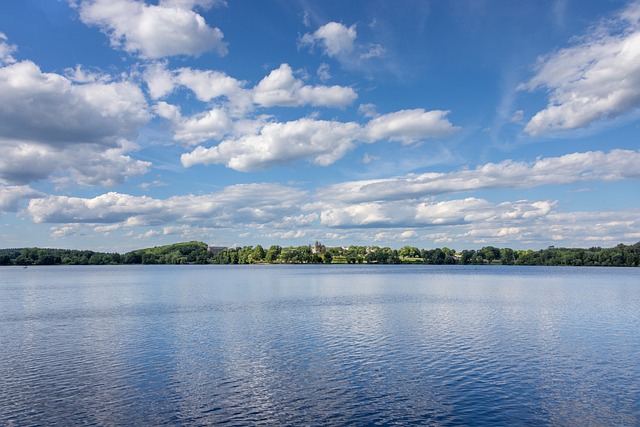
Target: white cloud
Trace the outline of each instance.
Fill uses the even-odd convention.
[[[146,66],[143,76],[148,88],[149,94],[153,99],[159,99],[170,94],[174,90],[175,86],[173,73],[166,68],[166,64],[160,62],[155,62]]]
[[[52,154],[49,160],[56,162],[57,170],[61,176],[54,178],[57,182],[64,185],[77,184],[87,186],[99,186],[112,187],[122,183],[127,177],[147,174],[152,164],[146,161],[136,160],[125,154],[136,149],[135,146],[127,141],[122,141],[121,146],[104,150],[95,150],[95,147],[84,145]]]
[[[368,46],[364,52],[359,55],[360,59],[367,60],[367,59],[384,57],[386,53],[386,51],[381,45],[377,44],[373,44],[373,45]]]
[[[194,92],[197,99],[203,102],[219,101],[216,103],[226,110],[227,115],[236,119],[241,119],[257,105],[263,107],[297,107],[306,105],[327,107],[342,108],[350,104],[357,98],[357,94],[352,88],[339,86],[305,85],[303,81],[295,77],[289,64],[283,64],[261,80],[256,86],[245,90],[246,82],[235,79],[222,72],[213,70],[199,70],[188,68],[182,68],[172,71],[167,69],[165,63],[157,62],[147,66],[144,76],[151,98],[160,99],[172,93],[177,86],[185,87]]]
[[[385,48],[381,44],[375,43],[367,43],[359,42],[355,24],[348,27],[342,23],[334,22],[330,22],[318,28],[315,32],[306,33],[299,38],[299,48],[307,48],[312,52],[317,47],[321,50],[322,54],[335,59],[343,66],[349,69],[359,69],[368,73],[371,72],[371,60],[384,57],[387,53]]]
[[[322,81],[326,81],[330,79],[331,79],[330,68],[329,64],[323,63],[318,67],[317,72],[318,78]]]
[[[437,244],[462,244],[466,247],[486,244],[522,247],[546,247],[554,237],[560,244],[585,247],[613,242],[632,242],[639,239],[640,210],[589,212],[555,212],[557,202],[543,200],[494,203],[474,197],[442,201],[420,199],[347,204],[322,201],[311,204],[309,194],[296,188],[270,184],[250,184],[231,186],[212,194],[176,196],[164,200],[110,192],[94,198],[86,198],[32,194],[28,188],[9,188],[10,198],[4,199],[0,190],[0,206],[10,206],[13,212],[20,207],[13,199],[39,197],[31,200],[25,214],[30,215],[36,223],[61,224],[52,230],[61,236],[79,232],[89,226],[96,232],[108,234],[117,230],[142,227],[158,235],[178,235],[187,238],[213,235],[213,230],[223,228],[253,238],[295,239],[313,235],[334,240],[346,237],[371,242],[377,238],[383,241],[432,241]],[[316,225],[345,230],[338,233],[329,233]],[[421,234],[421,229],[433,230],[427,234]]]
[[[640,211],[636,209],[618,211],[572,212],[552,212],[547,215],[520,222],[516,227],[511,226],[505,227],[498,222],[488,223],[476,223],[450,228],[446,234],[450,242],[484,245],[488,244],[505,246],[514,245],[518,247],[547,247],[551,240],[554,244],[570,247],[589,247],[599,245],[604,246],[623,242],[632,243],[640,239],[640,235],[637,231],[640,224]],[[434,238],[436,235],[427,235],[426,238]]]
[[[208,148],[200,146],[190,153],[186,153],[181,156],[182,164],[187,167],[199,164],[224,164],[233,169],[245,172],[260,170],[298,160],[309,158],[317,165],[327,166],[342,158],[358,141],[369,143],[387,139],[409,142],[424,138],[448,136],[457,129],[445,117],[447,113],[440,111],[426,112],[422,109],[401,111],[373,119],[364,127],[354,122],[323,121],[306,118],[283,123],[271,122],[264,125],[258,133],[242,136],[236,139],[226,139],[216,146]]]
[[[416,231],[412,230],[408,230],[401,233],[400,233],[399,237],[402,239],[408,239],[416,237],[417,234]]]
[[[307,236],[307,232],[303,230],[291,230],[284,232],[275,232],[257,235],[256,237],[270,239],[282,239],[280,240],[289,239],[299,239]]]
[[[139,240],[149,239],[161,235],[160,231],[156,230],[147,230],[149,231],[140,234],[134,235],[133,238]]]
[[[415,239],[419,234],[414,230],[407,230],[402,232],[388,231],[379,232],[375,234],[373,240],[377,242],[384,242],[385,246],[389,242],[395,242],[399,241],[402,242]]]
[[[104,74],[98,70],[92,71],[83,66],[79,64],[74,68],[69,68],[65,69],[65,77],[71,81],[75,83],[93,83],[98,82],[107,83],[111,80],[110,76]]]
[[[381,115],[377,112],[377,108],[375,104],[369,103],[365,103],[367,104],[360,104],[358,108],[358,113],[362,115],[367,118],[374,118],[379,116]]]
[[[547,201],[531,202],[527,201],[509,202],[494,204],[482,199],[474,198],[444,201],[426,201],[414,200],[371,202],[331,207],[323,210],[321,214],[321,223],[329,227],[350,228],[373,227],[383,228],[396,227],[426,227],[455,225],[469,223],[477,223],[498,222],[502,224],[529,221],[535,218],[542,217],[550,213],[554,203]]]
[[[192,9],[198,7],[208,11],[212,7],[217,6],[215,7],[226,6],[226,0],[160,0],[159,4],[164,7],[173,7],[185,9]]]
[[[629,150],[613,150],[607,154],[600,151],[568,154],[560,157],[543,158],[531,163],[508,160],[498,163],[489,163],[472,170],[464,170],[446,173],[434,173],[414,174],[395,178],[346,182],[330,186],[320,192],[319,196],[323,198],[355,202],[362,202],[380,200],[397,200],[466,191],[499,188],[529,188],[543,185],[566,184],[599,180],[608,181],[640,178],[640,152]]]
[[[50,236],[55,239],[63,238],[79,234],[78,233],[78,225],[66,225],[68,226],[56,227],[50,227],[51,232]]]
[[[130,82],[112,82],[96,81],[79,85],[59,74],[42,72],[37,65],[29,61],[21,61],[0,68],[0,142],[3,147],[3,155],[0,159],[0,182],[24,184],[33,181],[46,178],[55,173],[71,174],[81,183],[98,183],[107,185],[122,181],[129,174],[146,173],[149,163],[136,161],[125,155],[126,151],[132,151],[135,147],[128,142],[150,118],[145,98],[140,89]]]
[[[10,64],[16,62],[16,61],[12,55],[17,49],[15,45],[9,45],[7,36],[4,33],[0,32],[0,65],[6,64]]]
[[[604,23],[582,39],[574,46],[561,50],[541,59],[537,67],[537,74],[528,82],[520,86],[521,89],[533,90],[543,87],[547,88],[550,93],[548,106],[534,115],[524,129],[531,135],[586,127],[598,120],[620,116],[640,107],[640,2],[634,1],[615,19]]]
[[[37,223],[87,223],[106,224],[126,221],[134,215],[151,215],[162,208],[161,202],[145,196],[136,197],[128,195],[112,192],[90,199],[86,199],[78,197],[56,196],[52,195],[38,200],[33,200],[29,203],[28,212]]]
[[[449,112],[437,110],[431,111],[426,111],[423,109],[413,109],[411,110],[404,110],[380,116],[373,119],[367,124],[365,130],[368,134],[368,138],[373,141],[385,139],[389,139],[393,141],[399,141],[405,144],[409,144],[423,139],[432,138],[445,138],[450,136],[459,129],[451,124],[446,118]]]
[[[70,143],[95,143],[109,145],[115,145],[117,138],[134,136],[140,127],[150,119],[144,96],[138,87],[129,82],[95,83],[76,85],[63,76],[53,73],[43,73],[35,63],[28,61],[23,61],[0,68],[0,137],[37,140],[63,144]]]
[[[159,5],[150,5],[134,0],[81,0],[78,6],[80,17],[83,23],[100,27],[109,37],[112,46],[133,54],[138,54],[143,58],[151,59],[179,55],[197,56],[212,49],[222,56],[227,54],[227,46],[223,39],[223,32],[218,28],[213,28],[208,25],[203,17],[190,9],[197,6],[206,9],[220,2],[189,0],[162,1]]]
[[[354,49],[354,44],[357,36],[355,26],[347,27],[343,24],[335,22],[330,22],[320,27],[313,33],[305,33],[300,40],[301,46],[307,46],[312,47],[317,44],[321,45],[325,55],[332,57],[343,57],[351,53]]]
[[[176,196],[163,200],[142,196],[135,196],[112,192],[92,198],[87,198],[60,196],[49,196],[30,201],[27,212],[36,223],[111,224],[118,224],[123,227],[158,226],[169,226],[176,224],[216,227],[232,227],[253,224],[265,225],[271,223],[276,228],[282,218],[299,212],[307,193],[295,188],[271,184],[247,184],[228,187],[219,192],[206,195],[194,195]]]
[[[250,90],[245,89],[246,82],[235,79],[222,72],[214,70],[201,70],[189,68],[180,68],[176,70],[169,70],[166,63],[156,62],[147,66],[143,75],[151,97],[157,100],[169,95],[179,86],[185,87],[192,91],[198,100],[207,103],[214,101],[226,108],[229,115],[236,117],[242,117],[253,108],[252,94]]]
[[[2,140],[4,154],[0,159],[0,184],[23,184],[48,179],[61,185],[104,186],[114,186],[123,182],[128,176],[141,175],[147,173],[152,163],[133,159],[124,153],[133,150],[130,143],[123,141],[121,147],[102,147],[91,144],[82,144],[60,148],[50,146],[33,141],[12,141]]]
[[[139,185],[141,189],[146,191],[153,187],[165,187],[169,185],[165,182],[157,180],[155,180],[151,182],[146,182]]]
[[[241,171],[254,171],[305,158],[312,158],[314,163],[323,166],[333,163],[353,147],[354,142],[361,130],[360,126],[354,122],[345,123],[330,121],[321,121],[304,118],[295,121],[283,123],[268,123],[262,127],[259,134],[244,136],[235,140],[225,140],[218,145],[210,148],[198,147],[190,153],[182,154],[181,159],[182,163],[186,168],[198,164],[225,164],[229,167]]]
[[[0,185],[0,213],[17,212],[20,210],[22,204],[33,198],[44,196],[39,192],[27,186],[12,186]]]
[[[467,248],[479,245],[493,245],[532,248],[548,246],[550,241],[567,246],[584,247],[622,242],[632,243],[640,239],[640,210],[635,209],[615,211],[571,212],[556,212],[558,202],[545,200],[493,203],[486,200],[471,197],[463,199],[442,201],[422,200],[387,201],[341,205],[333,205],[329,202],[319,202],[312,205],[321,211],[321,225],[344,230],[330,238],[335,240],[339,236],[370,242],[374,241],[391,242],[397,241],[428,242],[438,245],[462,245]],[[424,234],[420,233],[420,229],[430,231]],[[357,236],[352,233],[358,229]]]
[[[223,72],[211,70],[205,71],[186,68],[181,68],[176,71],[175,81],[180,84],[190,89],[195,93],[197,98],[202,101],[207,102],[219,97],[226,97],[231,100],[240,94],[245,83],[229,76]]]
[[[189,145],[193,145],[199,143],[215,138],[221,138],[232,130],[233,124],[231,120],[223,109],[214,108],[187,118],[182,116],[178,107],[164,102],[159,102],[155,109],[157,114],[171,122],[174,130],[174,140],[182,142]]]
[[[282,64],[278,69],[271,71],[271,73],[260,81],[258,85],[253,89],[253,98],[256,103],[262,106],[268,107],[275,106],[300,106],[304,105],[321,106],[341,108],[350,104],[357,98],[357,94],[352,88],[339,86],[314,86],[306,85],[300,80],[294,77],[291,67],[287,64]]]

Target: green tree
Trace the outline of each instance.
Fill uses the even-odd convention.
[[[420,258],[421,256],[420,250],[417,247],[405,246],[399,250],[398,253],[400,257],[405,258]]]
[[[281,247],[276,245],[272,245],[267,252],[265,256],[265,260],[270,263],[274,263],[278,261],[278,257],[280,256],[282,249]]]
[[[266,255],[265,251],[261,245],[257,245],[253,250],[252,254],[252,258],[254,262],[259,262],[264,260]]]
[[[500,251],[498,248],[491,246],[486,246],[481,249],[481,252],[483,257],[486,261],[487,263],[491,263],[495,260],[499,260],[500,258]]]
[[[459,262],[464,265],[472,263],[473,256],[475,255],[475,250],[462,250]]]
[[[507,265],[512,265],[515,263],[516,257],[516,252],[509,248],[502,248],[504,249],[500,249],[500,258],[499,258],[502,264]]]

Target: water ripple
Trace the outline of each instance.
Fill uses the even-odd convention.
[[[640,369],[635,356],[640,353],[639,277],[626,270],[620,275],[583,274],[581,268],[573,275],[553,270],[509,269],[488,275],[487,269],[432,270],[423,268],[359,270],[314,268],[219,269],[214,276],[207,268],[154,269],[142,268],[69,270],[73,281],[65,283],[64,268],[51,275],[29,272],[33,284],[17,274],[0,278],[0,425],[335,425],[640,425]]]

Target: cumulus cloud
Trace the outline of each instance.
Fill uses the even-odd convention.
[[[164,7],[175,7],[185,9],[192,9],[198,7],[207,10],[215,6],[226,6],[226,0],[160,0],[159,4]]]
[[[27,212],[36,223],[115,224],[124,227],[151,226],[170,226],[172,223],[212,227],[227,227],[236,225],[276,223],[282,218],[298,211],[307,193],[295,188],[271,184],[247,184],[228,187],[219,192],[206,195],[194,195],[176,196],[163,200],[145,196],[135,196],[113,192],[108,193],[92,198],[84,198],[52,195],[30,201]]]
[[[0,188],[0,206],[6,211],[18,210],[23,201],[31,199],[25,213],[37,223],[59,224],[52,229],[56,233],[65,235],[90,226],[95,232],[108,233],[123,229],[145,227],[156,234],[188,236],[209,234],[216,228],[230,228],[254,231],[247,234],[257,238],[297,238],[313,235],[336,239],[349,235],[353,238],[369,241],[379,238],[385,241],[431,240],[437,243],[492,244],[507,243],[513,245],[546,246],[553,237],[560,242],[576,246],[639,239],[640,211],[636,209],[614,212],[556,212],[557,202],[548,200],[534,201],[525,200],[497,203],[474,197],[441,201],[430,199],[389,200],[360,203],[346,203],[331,201],[309,202],[316,198],[297,188],[271,184],[234,185],[212,194],[175,196],[163,200],[111,192],[92,198],[41,195],[26,187]],[[339,234],[326,232],[317,226],[343,230]]]
[[[278,69],[271,71],[271,73],[259,82],[253,91],[253,98],[256,103],[262,106],[268,107],[275,106],[286,106],[290,107],[306,105],[342,108],[350,104],[357,98],[357,94],[352,88],[339,86],[314,86],[306,85],[300,80],[294,77],[291,67],[287,64],[282,64]]]
[[[22,204],[26,203],[30,199],[43,196],[41,193],[27,186],[14,186],[0,185],[0,213],[17,212],[21,209]]]
[[[220,138],[227,134],[232,128],[232,122],[224,110],[219,108],[213,108],[209,110],[190,117],[183,117],[180,111],[179,107],[163,102],[159,102],[155,108],[157,114],[171,122],[174,130],[174,140],[182,142],[189,145],[200,143],[213,138]]]
[[[55,161],[59,175],[53,180],[63,185],[76,184],[87,186],[97,186],[112,187],[122,183],[127,177],[147,174],[151,166],[151,162],[133,159],[125,153],[135,150],[135,145],[123,140],[120,146],[103,150],[97,150],[88,144],[52,154],[50,160]]]
[[[227,109],[229,115],[236,118],[241,118],[256,107],[296,107],[308,105],[322,107],[344,108],[357,98],[357,94],[352,88],[340,86],[307,85],[301,80],[295,77],[292,68],[286,63],[271,72],[252,88],[246,88],[247,83],[215,70],[200,70],[189,68],[180,68],[176,70],[168,70],[164,62],[155,62],[147,66],[143,75],[145,79],[149,93],[153,99],[160,99],[172,93],[177,86],[185,87],[192,91],[198,100],[205,102],[216,101]]]
[[[499,221],[474,223],[452,226],[447,228],[446,232],[437,231],[423,235],[422,238],[432,240],[436,243],[475,245],[499,245],[531,248],[540,247],[546,247],[551,240],[557,245],[572,247],[586,247],[624,242],[633,242],[640,239],[640,235],[637,231],[640,224],[640,210],[631,209],[618,211],[574,212],[553,212],[527,220],[506,225]]]
[[[62,185],[75,184],[86,186],[114,186],[123,182],[127,177],[146,174],[151,166],[150,162],[133,159],[125,153],[130,150],[128,143],[123,143],[123,147],[108,148],[87,144],[59,148],[46,145],[37,142],[11,141],[1,141],[4,146],[4,154],[0,159],[0,183],[9,184],[26,184],[37,181],[49,179]]]
[[[318,28],[314,33],[307,33],[302,36],[300,40],[300,45],[311,47],[317,45],[321,46],[325,55],[332,57],[338,57],[350,54],[354,49],[354,44],[357,36],[355,25],[347,27],[343,24],[335,22],[330,22]]]
[[[418,237],[418,233],[414,230],[408,230],[401,232],[393,230],[395,231],[384,231],[376,233],[374,237],[373,236],[373,241],[380,242],[384,242],[385,246],[388,242],[401,241],[405,241],[414,239]]]
[[[222,2],[195,0],[180,0],[162,1],[157,5],[149,5],[136,0],[81,0],[76,4],[83,24],[97,26],[108,35],[112,46],[147,59],[152,59],[178,55],[198,56],[203,53],[212,50],[222,56],[227,54],[227,45],[223,40],[223,32],[218,28],[211,28],[202,16],[192,10],[195,6],[206,9]]]
[[[139,130],[150,118],[145,98],[140,89],[132,83],[124,81],[114,82],[93,79],[85,84],[76,84],[68,78],[59,74],[42,72],[38,66],[29,60],[10,64],[0,69],[0,141],[3,147],[3,155],[0,159],[0,182],[11,184],[23,184],[46,178],[55,173],[72,174],[81,183],[111,184],[122,181],[129,174],[146,173],[149,163],[136,161],[127,156],[126,152],[136,148],[127,141],[136,136]]]
[[[358,202],[381,200],[401,200],[407,198],[430,196],[448,193],[499,188],[528,188],[545,185],[566,184],[599,180],[610,181],[640,178],[640,170],[637,166],[640,161],[640,151],[626,150],[613,150],[607,154],[600,151],[568,154],[558,157],[542,158],[530,163],[508,160],[498,163],[489,163],[472,170],[464,170],[446,173],[435,173],[413,174],[395,178],[346,182],[330,186],[320,192],[320,197],[345,201]]]
[[[307,85],[295,76],[289,64],[283,64],[261,80],[254,88],[245,89],[246,82],[237,80],[220,71],[183,68],[168,71],[164,62],[155,62],[147,66],[144,75],[150,95],[156,100],[171,94],[178,85],[192,90],[197,99],[204,102],[218,101],[215,107],[188,117],[182,116],[180,108],[163,101],[158,102],[154,109],[157,115],[170,121],[174,135],[174,140],[190,145],[204,142],[211,139],[219,140],[232,135],[243,141],[257,138],[256,134],[264,127],[266,132],[270,130],[263,117],[246,120],[247,113],[257,107],[297,107],[306,105],[341,108],[353,102],[358,96],[352,88],[337,86],[319,86]],[[232,139],[228,139],[215,148],[198,147],[197,151],[183,156],[183,164],[190,165],[201,163],[219,163],[219,159],[228,158],[229,154],[214,154],[220,152],[239,154],[245,151],[251,151],[251,144],[240,142],[237,147],[232,147]],[[324,157],[342,156],[348,144],[343,140],[333,141],[334,150],[327,149],[329,141],[323,140],[325,147],[318,147],[315,143],[316,139],[310,143],[308,155],[318,155],[317,163],[328,164]],[[284,152],[274,147],[276,151],[265,157],[267,164],[286,162],[287,158],[279,160],[274,156]],[[233,161],[245,170],[255,170],[254,166],[244,166],[245,161]],[[303,150],[290,155],[298,159]],[[245,158],[260,154],[247,152]],[[292,129],[294,125],[286,125],[286,129]],[[270,141],[259,145],[264,148]],[[257,161],[249,161],[253,165],[257,165]],[[279,145],[277,137],[273,144]],[[264,166],[255,166],[259,169]]]
[[[371,64],[370,60],[377,58],[383,58],[386,54],[386,49],[381,45],[377,43],[366,43],[358,42],[357,38],[358,36],[355,24],[348,27],[342,23],[334,22],[329,22],[311,33],[305,33],[299,40],[299,48],[307,48],[312,52],[316,47],[321,50],[322,54],[337,60],[344,66],[348,68],[361,68],[367,64]],[[323,68],[322,75],[325,74]]]
[[[267,123],[257,133],[223,141],[216,146],[208,148],[200,146],[190,153],[183,154],[181,158],[182,163],[186,168],[198,164],[224,164],[233,169],[245,172],[259,170],[302,159],[309,159],[317,165],[326,166],[341,158],[359,142],[370,143],[386,139],[401,141],[407,143],[426,138],[436,138],[448,136],[457,129],[446,118],[446,111],[427,112],[421,109],[402,111],[375,118],[364,127],[354,122],[345,122],[316,120],[308,118],[282,123],[273,122]]]
[[[99,82],[106,83],[112,80],[109,76],[103,73],[99,70],[94,70],[88,69],[79,64],[74,68],[66,68],[64,74],[66,78],[75,83],[90,83]]]
[[[496,203],[474,197],[442,201],[418,199],[345,204],[321,201],[312,205],[321,212],[321,224],[332,229],[341,229],[340,233],[327,238],[334,239],[345,236],[366,242],[379,241],[385,242],[430,241],[438,245],[462,245],[467,248],[477,245],[501,245],[522,248],[547,247],[551,240],[566,246],[583,247],[610,244],[614,242],[633,242],[639,240],[640,210],[634,209],[617,211],[561,212],[557,210],[558,202],[549,200],[530,201],[526,200]]]
[[[358,108],[358,113],[362,115],[367,118],[375,118],[380,116],[381,115],[377,112],[377,108],[375,104],[369,103],[365,103],[367,104],[360,104]]]
[[[8,38],[4,33],[0,32],[0,65],[6,64],[10,64],[16,62],[12,54],[17,50],[16,46],[8,43]]]
[[[245,136],[238,139],[222,141],[219,145],[210,148],[198,147],[190,153],[186,153],[181,156],[182,163],[186,168],[198,164],[224,164],[233,169],[246,172],[258,170],[305,158],[312,158],[313,162],[321,166],[325,166],[334,162],[352,148],[354,141],[361,129],[359,125],[352,122],[344,123],[333,121],[321,121],[304,118],[299,120],[283,123],[268,123],[262,127],[258,134]]]
[[[176,71],[175,82],[192,90],[198,99],[202,101],[207,102],[222,96],[232,99],[236,97],[241,91],[245,83],[229,76],[225,73],[213,70],[196,70],[189,68],[181,68]]]
[[[29,61],[23,61],[0,68],[0,137],[30,140],[38,140],[61,144],[72,143],[95,143],[114,146],[118,138],[134,136],[140,127],[150,119],[144,95],[136,85],[128,82],[103,83],[99,82],[80,85],[75,85],[66,77],[53,73],[43,73],[37,65]]]
[[[276,232],[260,234],[255,237],[270,239],[299,239],[307,236],[307,232],[303,230],[291,230],[283,232]]]
[[[526,125],[525,131],[532,135],[587,127],[598,120],[622,115],[640,107],[640,2],[634,1],[615,19],[607,21],[579,40],[576,45],[566,48],[540,59],[535,76],[519,88],[531,91],[543,87],[549,91],[549,103],[546,108],[536,113]]]
[[[165,63],[161,62],[153,62],[155,63],[148,64],[145,69],[143,75],[149,94],[152,99],[160,99],[170,94],[174,89],[176,85],[175,82],[175,78],[172,71],[168,70]]]
[[[246,82],[234,78],[221,71],[211,70],[201,70],[184,67],[174,70],[168,70],[166,62],[155,62],[147,65],[143,75],[149,94],[153,99],[158,100],[170,95],[178,87],[185,87],[193,92],[197,100],[208,103],[215,102],[219,105],[223,105],[231,117],[242,117],[254,108],[251,91],[245,88]]]
[[[640,238],[640,210],[636,209],[628,209],[630,210],[616,211],[576,212],[559,212],[549,216],[545,223],[549,234],[560,236],[562,240],[571,244],[580,239],[578,243],[584,246],[589,246],[585,243],[593,245],[611,242],[636,241]],[[534,233],[535,229],[530,231]]]
[[[467,198],[459,200],[439,201],[409,200],[401,201],[385,201],[351,204],[324,209],[321,214],[321,221],[325,226],[342,228],[379,227],[421,227],[455,225],[468,223],[501,221],[502,223],[522,220],[547,215],[553,207],[553,202],[547,201],[528,202],[530,201],[506,202],[495,205],[485,200],[476,198]]]
[[[423,109],[413,109],[411,110],[404,110],[380,116],[373,119],[366,125],[365,130],[369,139],[373,141],[387,139],[394,141],[399,141],[406,145],[421,140],[429,138],[445,138],[450,136],[459,129],[451,124],[446,117],[449,112],[437,110],[431,111],[426,111]]]

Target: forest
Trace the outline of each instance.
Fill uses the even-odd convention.
[[[88,250],[49,249],[37,248],[9,249],[0,249],[0,265],[98,265],[121,264],[204,264],[209,263],[213,255],[210,251],[207,244],[199,242],[188,242],[131,251],[124,254],[114,253],[105,253]]]
[[[540,250],[518,250],[488,246],[478,249],[457,251],[446,247],[433,249],[420,249],[409,245],[396,250],[388,247],[368,246],[328,247],[318,242],[312,245],[284,247],[273,245],[266,249],[260,245],[218,249],[213,252],[207,244],[200,242],[186,242],[131,251],[123,254],[97,252],[89,250],[77,250],[36,248],[0,249],[0,265],[8,266],[53,265],[165,264],[257,264],[261,263],[278,264],[389,264],[490,265],[597,266],[640,267],[640,242],[632,245],[619,244],[611,248],[592,247],[587,249],[550,247]]]

